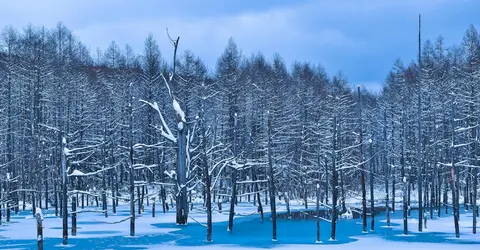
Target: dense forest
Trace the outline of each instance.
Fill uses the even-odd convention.
[[[280,55],[266,56],[261,54],[243,55],[233,39],[229,40],[214,69],[210,69],[192,52],[183,50],[180,38],[162,37],[171,41],[172,47],[160,49],[153,35],[145,39],[143,53],[137,56],[128,45],[122,48],[113,41],[104,51],[98,50],[93,53],[61,22],[53,29],[29,25],[19,31],[11,27],[2,29],[0,43],[0,191],[0,222],[10,220],[11,214],[29,208],[55,209],[55,215],[62,216],[66,226],[69,211],[95,205],[107,217],[120,203],[131,202],[130,233],[135,235],[135,219],[146,207],[158,205],[161,212],[176,208],[178,224],[186,224],[192,204],[203,204],[209,217],[208,240],[212,238],[211,225],[212,210],[230,211],[229,230],[234,230],[233,218],[236,202],[251,202],[263,214],[263,206],[271,206],[275,240],[275,207],[280,201],[288,207],[291,200],[301,200],[307,209],[316,199],[331,210],[332,236],[335,240],[335,221],[349,207],[348,200],[356,197],[363,219],[363,230],[367,232],[367,211],[380,204],[389,211],[404,210],[404,234],[412,230],[423,230],[427,218],[453,212],[455,219],[452,225],[459,238],[458,219],[461,206],[473,213],[473,233],[476,233],[477,189],[479,159],[480,87],[480,38],[473,25],[468,27],[460,45],[446,47],[441,36],[434,41],[419,39],[418,57],[406,64],[397,59],[386,76],[383,90],[377,94],[353,86],[341,72],[331,76],[320,64],[299,61],[287,66]],[[411,209],[419,209],[418,228],[409,228],[406,219]],[[161,50],[175,51],[174,58],[163,58]]]

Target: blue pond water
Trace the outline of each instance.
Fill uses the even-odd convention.
[[[294,220],[280,219],[277,223],[277,242],[272,242],[272,225],[267,213],[262,223],[258,215],[236,218],[234,224],[233,232],[227,232],[227,222],[213,223],[213,243],[205,243],[206,228],[192,221],[186,226],[177,226],[173,223],[160,223],[152,225],[161,228],[178,228],[179,230],[166,234],[131,237],[117,236],[113,237],[95,238],[95,233],[83,232],[90,235],[88,239],[81,239],[70,237],[69,244],[74,245],[76,249],[142,249],[141,247],[133,248],[128,246],[139,245],[152,245],[175,241],[177,245],[186,246],[191,246],[213,244],[227,244],[264,249],[272,248],[280,244],[314,244],[316,239],[316,220]],[[385,219],[385,212],[376,216],[376,227],[374,232],[369,232],[367,237],[375,235],[391,241],[430,242],[453,244],[478,244],[473,241],[463,240],[459,241],[452,239],[452,234],[430,232],[416,233],[416,229],[410,224],[410,233],[413,237],[406,237],[398,236],[403,233],[400,229],[384,228],[385,222],[379,222]],[[324,244],[346,244],[358,240],[354,237],[363,235],[361,222],[360,218],[352,220],[339,220],[337,227],[337,241],[329,241],[331,232],[331,223],[321,220],[321,239]],[[36,249],[36,240],[4,240],[0,239],[0,246],[16,244],[15,248]],[[61,243],[61,238],[45,238],[45,249],[52,249]],[[392,214],[392,219],[401,218],[402,211]],[[115,233],[108,227],[109,230],[95,232],[101,234]],[[417,211],[412,211],[411,218],[417,218]],[[89,221],[79,222],[79,224],[97,223]],[[368,223],[370,230],[370,217]],[[453,234],[453,219],[452,221],[452,232]],[[124,224],[116,226],[129,226]],[[82,234],[80,229],[78,234]]]

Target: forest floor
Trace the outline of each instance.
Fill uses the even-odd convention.
[[[250,249],[268,249],[272,248],[281,250],[300,249],[317,249],[323,245],[328,245],[328,249],[380,249],[384,250],[407,249],[469,249],[480,245],[480,235],[472,235],[472,218],[471,211],[464,211],[463,206],[460,221],[461,238],[455,239],[451,208],[446,216],[442,210],[442,217],[427,220],[427,229],[418,233],[418,213],[413,210],[408,221],[409,227],[409,236],[403,235],[402,211],[398,210],[391,214],[391,227],[386,227],[385,212],[375,215],[375,231],[370,231],[371,216],[368,220],[369,233],[362,233],[361,219],[339,219],[337,226],[337,241],[330,241],[331,225],[326,219],[321,221],[321,243],[316,245],[316,219],[279,219],[277,223],[277,241],[271,241],[272,227],[269,215],[270,205],[264,206],[266,212],[264,221],[260,221],[260,215],[256,213],[256,207],[249,203],[239,203],[236,209],[236,214],[232,233],[227,231],[228,211],[219,212],[215,210],[213,216],[213,243],[205,243],[206,229],[203,225],[206,221],[206,213],[200,209],[194,209],[190,214],[191,218],[187,226],[175,225],[175,210],[171,210],[165,214],[161,212],[161,206],[157,205],[156,217],[151,217],[151,205],[136,221],[136,237],[129,237],[129,220],[115,224],[109,224],[129,217],[129,205],[121,205],[115,215],[110,213],[107,219],[101,212],[79,213],[77,219],[77,236],[72,236],[69,230],[69,244],[62,247],[62,219],[54,216],[52,208],[44,214],[44,225],[45,249],[155,249],[223,249],[235,246],[235,250]],[[30,210],[13,215],[10,223],[3,222],[0,228],[0,249],[36,249],[36,222]],[[290,207],[296,210],[305,208],[299,202]],[[278,205],[278,211],[285,211],[285,205]],[[98,208],[91,207],[87,210],[93,210]],[[69,217],[69,228],[72,221]],[[314,208],[313,203],[309,208]],[[224,208],[229,207],[225,203]]]

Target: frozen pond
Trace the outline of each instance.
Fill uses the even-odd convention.
[[[150,215],[145,212],[143,219],[147,220],[151,230],[147,228],[136,237],[127,237],[128,223],[114,224],[101,223],[101,219],[86,217],[80,217],[78,223],[78,233],[76,237],[69,236],[69,247],[74,246],[75,249],[142,249],[161,244],[165,244],[188,247],[188,246],[231,245],[239,247],[258,248],[273,248],[293,244],[302,245],[315,244],[316,238],[316,220],[312,219],[304,220],[297,220],[279,219],[277,223],[277,241],[272,243],[271,236],[272,228],[269,214],[265,214],[265,219],[262,223],[259,215],[253,215],[235,218],[233,232],[227,232],[227,221],[215,222],[213,226],[213,243],[205,243],[206,232],[205,227],[191,220],[188,226],[178,226],[163,219],[169,218],[173,219],[174,213],[158,214],[156,218],[146,217]],[[322,244],[349,244],[367,238],[375,237],[392,242],[404,242],[458,244],[480,244],[480,237],[471,235],[471,218],[469,214],[461,214],[462,235],[460,239],[454,239],[453,220],[451,216],[427,221],[429,228],[422,233],[418,233],[416,220],[417,212],[413,210],[409,222],[410,236],[403,236],[401,210],[391,215],[392,220],[391,227],[385,227],[385,212],[376,215],[375,231],[367,234],[362,233],[361,219],[341,219],[337,225],[337,241],[330,241],[331,223],[321,220],[321,238]],[[14,217],[10,225],[0,227],[0,243],[2,247],[18,249],[36,249],[35,239],[9,239],[2,236],[9,228],[20,224],[24,221],[28,221],[23,213]],[[46,217],[45,224],[47,229],[57,230],[56,238],[52,238],[52,235],[45,234],[45,249],[59,248],[61,232],[60,219],[53,217]],[[36,230],[32,226],[23,230]],[[370,230],[370,218],[368,218],[368,227]],[[53,220],[59,223],[48,223]],[[159,219],[163,222],[156,223]],[[139,225],[140,229],[145,226]]]

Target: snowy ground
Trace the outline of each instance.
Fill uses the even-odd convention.
[[[200,210],[193,210],[188,226],[178,226],[174,224],[175,218],[174,211],[164,214],[158,211],[161,207],[157,206],[156,218],[151,217],[151,207],[147,207],[145,213],[136,220],[136,237],[129,237],[129,221],[111,225],[106,223],[122,220],[129,215],[128,206],[123,204],[116,215],[109,214],[108,219],[99,213],[79,213],[77,236],[69,236],[69,245],[65,247],[60,246],[62,233],[61,219],[51,215],[52,209],[46,213],[44,223],[45,249],[59,249],[63,248],[84,249],[221,249],[234,246],[236,250],[247,249],[318,249],[319,245],[315,244],[316,236],[316,220],[278,220],[278,242],[271,242],[271,222],[267,213],[262,223],[254,205],[242,203],[237,207],[233,232],[227,232],[228,211],[219,214],[216,210],[213,217],[213,243],[205,243],[206,230],[202,225],[206,220],[206,214]],[[417,232],[416,212],[412,210],[412,216],[409,220],[410,235],[404,237],[401,213],[399,209],[392,217],[390,228],[385,227],[385,214],[376,215],[376,230],[367,234],[361,234],[361,220],[339,220],[337,232],[337,242],[329,241],[331,224],[326,221],[321,221],[321,245],[328,245],[328,249],[422,249],[469,249],[480,246],[480,236],[472,234],[471,213],[461,215],[461,239],[454,238],[453,220],[451,216],[445,216],[442,210],[442,218],[427,221],[428,228],[421,233]],[[4,220],[0,230],[0,249],[36,249],[36,223],[30,212],[23,212],[13,217],[8,225]],[[301,204],[291,206],[293,210],[304,208]],[[286,206],[280,205],[279,210],[284,211]],[[264,206],[265,210],[269,210],[270,206]],[[368,223],[370,229],[370,217]]]

